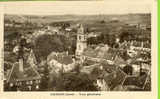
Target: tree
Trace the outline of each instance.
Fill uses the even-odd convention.
[[[67,73],[63,75],[62,74],[61,78],[58,79],[58,84],[56,86],[56,90],[59,91],[97,91],[96,85],[95,87],[93,84],[93,79],[92,81],[90,77],[89,76],[89,75],[81,73],[77,74],[73,73]]]
[[[108,41],[108,45],[112,47],[115,45],[115,37],[116,39],[115,35],[109,35]]]
[[[106,23],[105,20],[101,20],[100,23],[102,24]]]
[[[97,38],[95,37],[91,37],[87,39],[87,44],[98,44]]]
[[[101,43],[108,44],[109,40],[109,34],[108,33],[104,34],[106,33],[102,33],[101,35],[97,37],[98,42]]]
[[[133,71],[133,67],[129,65],[128,65],[124,67],[123,70],[126,74],[131,75],[132,75]]]
[[[46,34],[44,35],[40,35],[35,41],[35,45],[34,50],[35,54],[38,59],[43,58],[41,59],[46,59],[47,57],[52,51],[59,52],[67,51],[68,49],[69,44],[70,44],[68,39],[64,36],[54,35],[50,35]]]
[[[116,40],[115,34],[113,34],[103,33],[94,40],[92,40],[92,42],[96,42],[96,44],[101,43],[107,44],[112,47],[115,45],[115,38]]]
[[[104,71],[99,69],[97,66],[96,69],[95,67],[91,73],[93,79],[95,79],[101,75],[102,75]]]
[[[124,50],[120,51],[120,57],[122,57],[126,62],[130,57],[127,53],[127,49],[122,49]]]

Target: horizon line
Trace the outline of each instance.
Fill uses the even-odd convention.
[[[89,15],[87,16],[92,15],[130,15],[134,14],[132,15],[139,14],[151,14],[151,12],[138,12],[134,13],[118,13],[112,14],[114,13],[110,14],[105,14],[107,13],[101,14],[103,13],[95,14],[45,14],[47,15],[41,14],[23,14],[25,13],[21,14],[17,13],[18,14],[14,13],[4,13],[4,15],[23,15],[26,16],[24,15],[28,16],[26,15],[31,16],[59,16],[70,15],[77,16],[75,15],[79,16],[83,16],[87,15],[85,16]]]

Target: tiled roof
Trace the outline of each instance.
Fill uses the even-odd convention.
[[[125,59],[121,58],[123,57],[117,56],[114,61],[116,62],[114,63],[118,65],[127,64],[127,62],[123,60]]]
[[[117,86],[122,84],[126,77],[126,74],[119,68],[117,68],[117,70],[113,72],[108,75],[104,76],[104,79],[110,88],[110,90],[112,90]]]
[[[90,59],[85,59],[84,63],[82,64],[85,66],[87,66],[95,64],[96,62]]]
[[[14,63],[8,78],[7,81],[8,82],[24,81],[27,80],[40,79],[40,75],[39,74],[33,67],[28,64],[24,64],[25,66],[24,67],[24,71],[23,72],[19,71],[19,63],[17,62],[15,63]]]
[[[93,69],[99,66],[99,64],[93,64],[95,65],[85,66],[81,69],[81,72],[89,74],[93,71]]]
[[[128,86],[132,85],[140,88],[144,88],[148,75],[146,73],[145,75],[136,77],[134,76],[128,76],[125,80],[123,84],[124,86]]]
[[[111,73],[115,71],[116,71],[117,66],[113,64],[108,64],[108,62],[106,61],[100,61],[101,64],[106,72]]]
[[[97,54],[94,50],[94,49],[87,47],[89,48],[85,49],[83,54],[86,56],[95,58],[96,56],[97,58]]]
[[[54,53],[52,53],[47,57],[47,61],[49,61],[53,59],[57,61],[62,64],[69,65],[67,64],[72,64],[73,63],[72,56],[70,56],[64,53],[59,53],[57,54],[53,52]]]
[[[84,55],[89,57],[98,58],[102,58],[108,60],[114,60],[115,56],[116,57],[118,50],[111,48],[109,48],[105,46],[100,46],[102,47],[99,46],[95,49],[89,48],[89,47],[84,51]]]
[[[151,90],[151,77],[148,76],[147,81],[146,79],[146,84],[144,86],[144,90],[149,91]]]

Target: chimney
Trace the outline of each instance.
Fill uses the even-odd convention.
[[[21,57],[19,60],[19,71],[22,72],[23,72],[23,59]]]

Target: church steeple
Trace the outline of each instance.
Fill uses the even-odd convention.
[[[78,30],[78,34],[84,34],[85,30],[84,32],[84,28],[82,24],[81,23]]]
[[[82,54],[85,48],[87,48],[87,38],[84,28],[82,24],[80,24],[80,25],[77,32],[77,40],[76,53],[77,57],[78,56]]]

